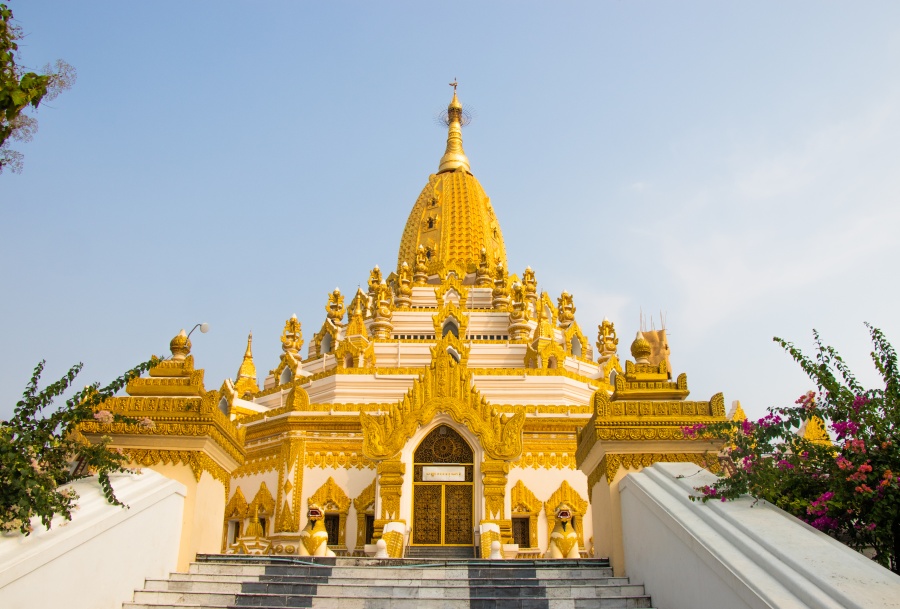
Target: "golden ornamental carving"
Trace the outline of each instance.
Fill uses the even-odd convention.
[[[322,357],[327,354],[333,354],[339,340],[339,323],[335,323],[332,319],[327,319],[323,324],[319,332],[314,335],[310,346],[309,355],[312,357]]]
[[[391,520],[399,517],[403,478],[406,466],[398,458],[382,461],[378,463],[376,471],[380,493],[381,505],[381,520]]]
[[[289,353],[296,357],[303,345],[302,327],[296,316],[294,315],[286,321],[281,337],[282,348],[285,353]]]
[[[378,286],[383,285],[383,279],[381,271],[377,264],[372,270],[368,281],[369,295],[374,296],[377,290]]]
[[[249,507],[240,487],[238,486],[236,489],[234,494],[225,506],[225,520],[234,519],[243,519],[249,517]]]
[[[328,296],[328,301],[325,307],[327,315],[327,319],[336,325],[340,325],[346,311],[346,307],[344,305],[344,297],[339,288],[336,287]]]
[[[589,503],[564,479],[560,486],[544,503],[544,508],[547,516],[548,524],[548,536],[555,528],[557,521],[556,515],[558,506],[563,503],[568,504],[575,521],[575,526],[578,536],[578,542],[580,547],[584,547],[583,536],[583,521],[589,505]]]
[[[537,297],[537,281],[534,272],[529,265],[523,272],[521,282],[527,299],[534,301]]]
[[[263,513],[269,516],[273,515],[275,512],[275,500],[264,482],[261,482],[260,487],[249,505],[249,511],[256,513]]]
[[[518,515],[527,517],[529,521],[529,538],[530,542],[529,547],[534,548],[538,547],[537,523],[540,512],[543,508],[543,503],[539,501],[532,491],[520,480],[512,487],[510,494],[511,508],[511,515],[514,517]]]
[[[192,346],[188,336],[184,329],[181,330],[170,342],[170,350],[172,354],[172,361],[177,362],[182,362],[190,354],[191,346]]]
[[[242,398],[259,392],[256,368],[253,360],[252,351],[252,331],[248,336],[247,345],[243,359],[238,371],[234,387],[236,395]]]
[[[476,272],[475,287],[484,288],[493,288],[494,282],[492,275],[492,263],[497,261],[489,261],[486,248],[481,249],[479,263]]]
[[[293,438],[281,443],[279,454],[279,469],[277,495],[275,504],[281,507],[276,514],[275,521],[275,532],[294,532],[299,530],[301,509],[300,504],[303,481],[303,456],[305,452],[305,440],[301,438]]]
[[[448,322],[455,327],[455,334],[459,339],[465,339],[469,322],[468,315],[464,313],[462,308],[451,301],[444,304],[432,318],[436,337],[443,336],[445,331],[452,332],[454,329],[447,326]]]
[[[589,479],[589,484],[598,482],[604,474],[608,484],[612,484],[619,469],[621,468],[639,470],[658,462],[686,462],[693,463],[714,473],[718,472],[720,466],[716,452],[703,452],[701,453],[648,453],[626,454],[607,454],[602,458],[595,471],[600,472],[596,475],[592,475]],[[592,484],[589,488],[593,488]]]
[[[240,465],[244,459],[245,429],[239,429],[218,407],[219,396],[217,391],[204,392],[201,398],[138,397],[114,397],[104,402],[101,408],[136,419],[151,419],[153,426],[134,423],[116,422],[104,424],[94,420],[79,424],[79,430],[85,434],[93,434],[145,436],[207,436]]]
[[[598,327],[598,336],[596,346],[601,357],[601,359],[605,356],[614,356],[617,352],[618,340],[615,329],[614,324],[604,317],[603,322]]]
[[[353,501],[354,508],[359,513],[373,513],[375,501],[375,480],[373,479],[372,483],[365,488]]]
[[[449,302],[455,302],[458,306],[460,310],[465,310],[467,305],[468,295],[468,287],[464,286],[462,280],[454,273],[442,281],[435,289],[435,296],[439,307],[445,305]]]
[[[565,349],[567,354],[587,362],[592,362],[592,351],[587,338],[582,332],[578,323],[573,321],[564,331]]]
[[[467,370],[468,349],[461,340],[448,333],[432,349],[432,363],[422,376],[414,381],[413,386],[404,398],[392,406],[389,412],[378,415],[360,413],[364,436],[363,453],[370,459],[380,461],[396,455],[420,426],[427,424],[437,413],[448,413],[456,422],[464,425],[478,437],[489,458],[501,460],[512,460],[520,454],[522,446],[521,432],[526,414],[520,410],[510,418],[494,409],[473,385],[471,372]]]
[[[483,477],[483,491],[485,499],[485,506],[486,518],[490,520],[500,520],[505,519],[505,492],[510,463],[504,461],[486,460],[482,463],[481,470]]]
[[[548,452],[526,451],[515,461],[512,464],[517,467],[536,469],[576,469],[576,461],[574,450],[570,452],[558,451]]]
[[[568,328],[575,320],[576,307],[574,306],[573,297],[565,289],[557,300],[558,316],[558,323],[561,328]]]
[[[728,418],[730,421],[739,422],[746,421],[748,417],[744,411],[739,401],[735,401],[733,411],[729,414]]]
[[[314,494],[309,497],[307,501],[310,506],[316,504],[326,511],[335,511],[345,513],[349,511],[351,501],[345,492],[335,481],[333,477],[329,477],[326,481]]]
[[[630,349],[632,355],[635,359],[635,363],[640,364],[649,364],[649,358],[652,352],[650,344],[644,337],[642,332],[638,331]]]
[[[342,451],[336,452],[329,451],[325,452],[317,451],[308,451],[305,456],[305,466],[309,468],[320,468],[324,469],[329,468],[360,469],[373,468],[376,464],[369,460],[359,452],[346,452]]]
[[[509,284],[509,279],[506,273],[503,263],[498,262],[494,271],[494,286],[492,292],[492,308],[496,311],[505,311],[509,310],[510,297]]]
[[[121,448],[122,452],[127,455],[130,461],[141,466],[150,467],[158,465],[174,465],[183,464],[190,468],[196,481],[199,482],[203,472],[207,472],[212,477],[223,484],[226,500],[229,494],[230,478],[228,472],[206,454],[201,452],[185,450],[165,450],[153,449]]]
[[[412,271],[408,262],[403,261],[398,270],[397,289],[397,294],[395,301],[398,308],[402,310],[408,309],[411,303],[413,280]]]
[[[232,473],[232,478],[235,479],[278,469],[279,459],[278,454],[273,454],[251,459],[247,459],[244,464],[235,469]]]

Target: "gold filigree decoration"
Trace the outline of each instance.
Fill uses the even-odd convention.
[[[278,453],[259,457],[248,458],[244,464],[235,469],[232,473],[232,478],[239,478],[255,474],[276,470],[278,467],[280,458]]]
[[[432,349],[432,363],[423,375],[416,379],[406,396],[391,408],[390,412],[379,415],[361,413],[361,422],[364,434],[363,453],[372,460],[384,460],[397,454],[419,427],[428,423],[437,413],[446,412],[457,422],[464,425],[478,437],[489,458],[504,460],[514,459],[521,453],[522,445],[521,430],[526,416],[521,410],[511,417],[499,414],[472,384],[472,375],[467,369],[468,349],[461,340],[448,333]]]
[[[548,525],[548,534],[553,531],[557,521],[556,514],[556,508],[562,503],[567,503],[571,508],[574,517],[576,530],[578,534],[578,542],[580,547],[584,547],[583,536],[583,522],[589,503],[565,480],[564,479],[560,486],[550,497],[544,504],[544,508],[547,515]]]
[[[262,482],[258,491],[249,505],[249,511],[254,512],[263,513],[270,516],[275,513],[275,500],[264,482]]]
[[[253,360],[252,351],[252,331],[248,336],[247,345],[243,359],[238,371],[234,385],[234,390],[238,397],[244,398],[259,392],[256,368]]]
[[[523,451],[522,456],[511,464],[516,467],[539,469],[576,469],[576,460],[574,450],[570,452],[541,452]]]
[[[302,327],[296,316],[292,315],[286,322],[281,336],[282,348],[285,353],[289,353],[296,357],[303,345]]]
[[[234,494],[225,506],[225,520],[234,519],[243,519],[248,517],[249,513],[249,507],[240,487],[238,486],[236,489]]]
[[[150,467],[158,465],[185,465],[190,468],[196,481],[199,482],[203,473],[206,472],[214,478],[223,484],[226,500],[229,494],[230,478],[225,469],[204,453],[184,450],[170,450],[123,448],[123,453],[128,456],[130,461],[141,466]]]
[[[805,439],[813,443],[819,444],[823,446],[831,447],[832,443],[831,439],[827,431],[823,420],[820,417],[814,416],[804,422],[798,433]]]
[[[451,301],[444,304],[432,318],[434,327],[434,332],[436,337],[442,336],[445,325],[449,322],[455,324],[460,338],[464,338],[466,335],[469,319],[463,308],[457,305]]]
[[[453,300],[449,293],[455,292],[460,309],[465,310],[467,306],[468,296],[468,287],[463,285],[462,280],[455,274],[453,274],[443,280],[440,285],[435,288],[435,297],[439,307],[444,306]]]
[[[373,468],[376,465],[359,452],[346,452],[342,451],[336,452],[329,451],[325,452],[317,451],[308,451],[305,456],[305,466],[309,468],[330,468],[361,469]]]
[[[565,349],[567,354],[587,362],[592,362],[593,354],[588,340],[581,330],[577,322],[572,322],[564,331]]]
[[[380,490],[381,506],[381,520],[390,520],[398,518],[400,509],[400,500],[402,492],[402,484],[406,466],[398,458],[379,462],[377,466],[377,473]]]
[[[599,481],[601,475],[605,475],[607,482],[611,484],[620,468],[639,470],[658,462],[688,462],[693,463],[714,473],[718,472],[720,466],[716,452],[703,452],[701,453],[649,453],[627,454],[606,454],[601,460],[596,469],[599,474],[589,476],[589,483]]]

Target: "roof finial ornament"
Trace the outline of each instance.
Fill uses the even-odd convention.
[[[454,89],[453,97],[447,111],[448,138],[445,153],[440,161],[438,173],[462,169],[471,174],[469,162],[462,145],[462,125],[464,121],[464,112],[456,92],[458,83],[455,78],[453,83],[449,83]]]

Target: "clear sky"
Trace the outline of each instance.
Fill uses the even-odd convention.
[[[464,133],[465,150],[499,217],[513,273],[532,265],[541,288],[556,298],[564,288],[574,295],[579,325],[592,340],[604,315],[616,324],[624,357],[643,314],[658,328],[665,315],[675,373],[686,372],[693,398],[706,399],[719,390],[757,417],[769,406],[789,404],[811,384],[771,338],[778,335],[811,349],[813,327],[843,353],[864,381],[874,383],[865,320],[879,326],[900,347],[900,324],[897,320],[900,196],[900,2],[654,2],[70,2],[8,2],[25,33],[19,60],[34,69],[62,57],[79,71],[76,86],[36,113],[41,127],[33,142],[18,147],[25,155],[24,173],[0,175],[0,416],[8,416],[38,360],[47,359],[47,382],[80,360],[86,364],[78,383],[108,380],[154,353],[164,353],[176,332],[205,320],[213,329],[191,338],[209,390],[236,374],[250,330],[260,377],[277,364],[284,320],[296,312],[308,341],[323,323],[326,294],[336,286],[351,293],[375,264],[393,270],[406,217],[444,150],[446,132],[433,121],[452,96],[447,83],[458,77],[460,98],[477,116]]]

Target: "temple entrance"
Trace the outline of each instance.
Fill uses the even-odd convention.
[[[471,546],[474,540],[473,533],[474,490],[473,479],[474,460],[472,448],[458,433],[448,426],[442,424],[430,432],[415,450],[414,457],[412,545],[430,545]]]

